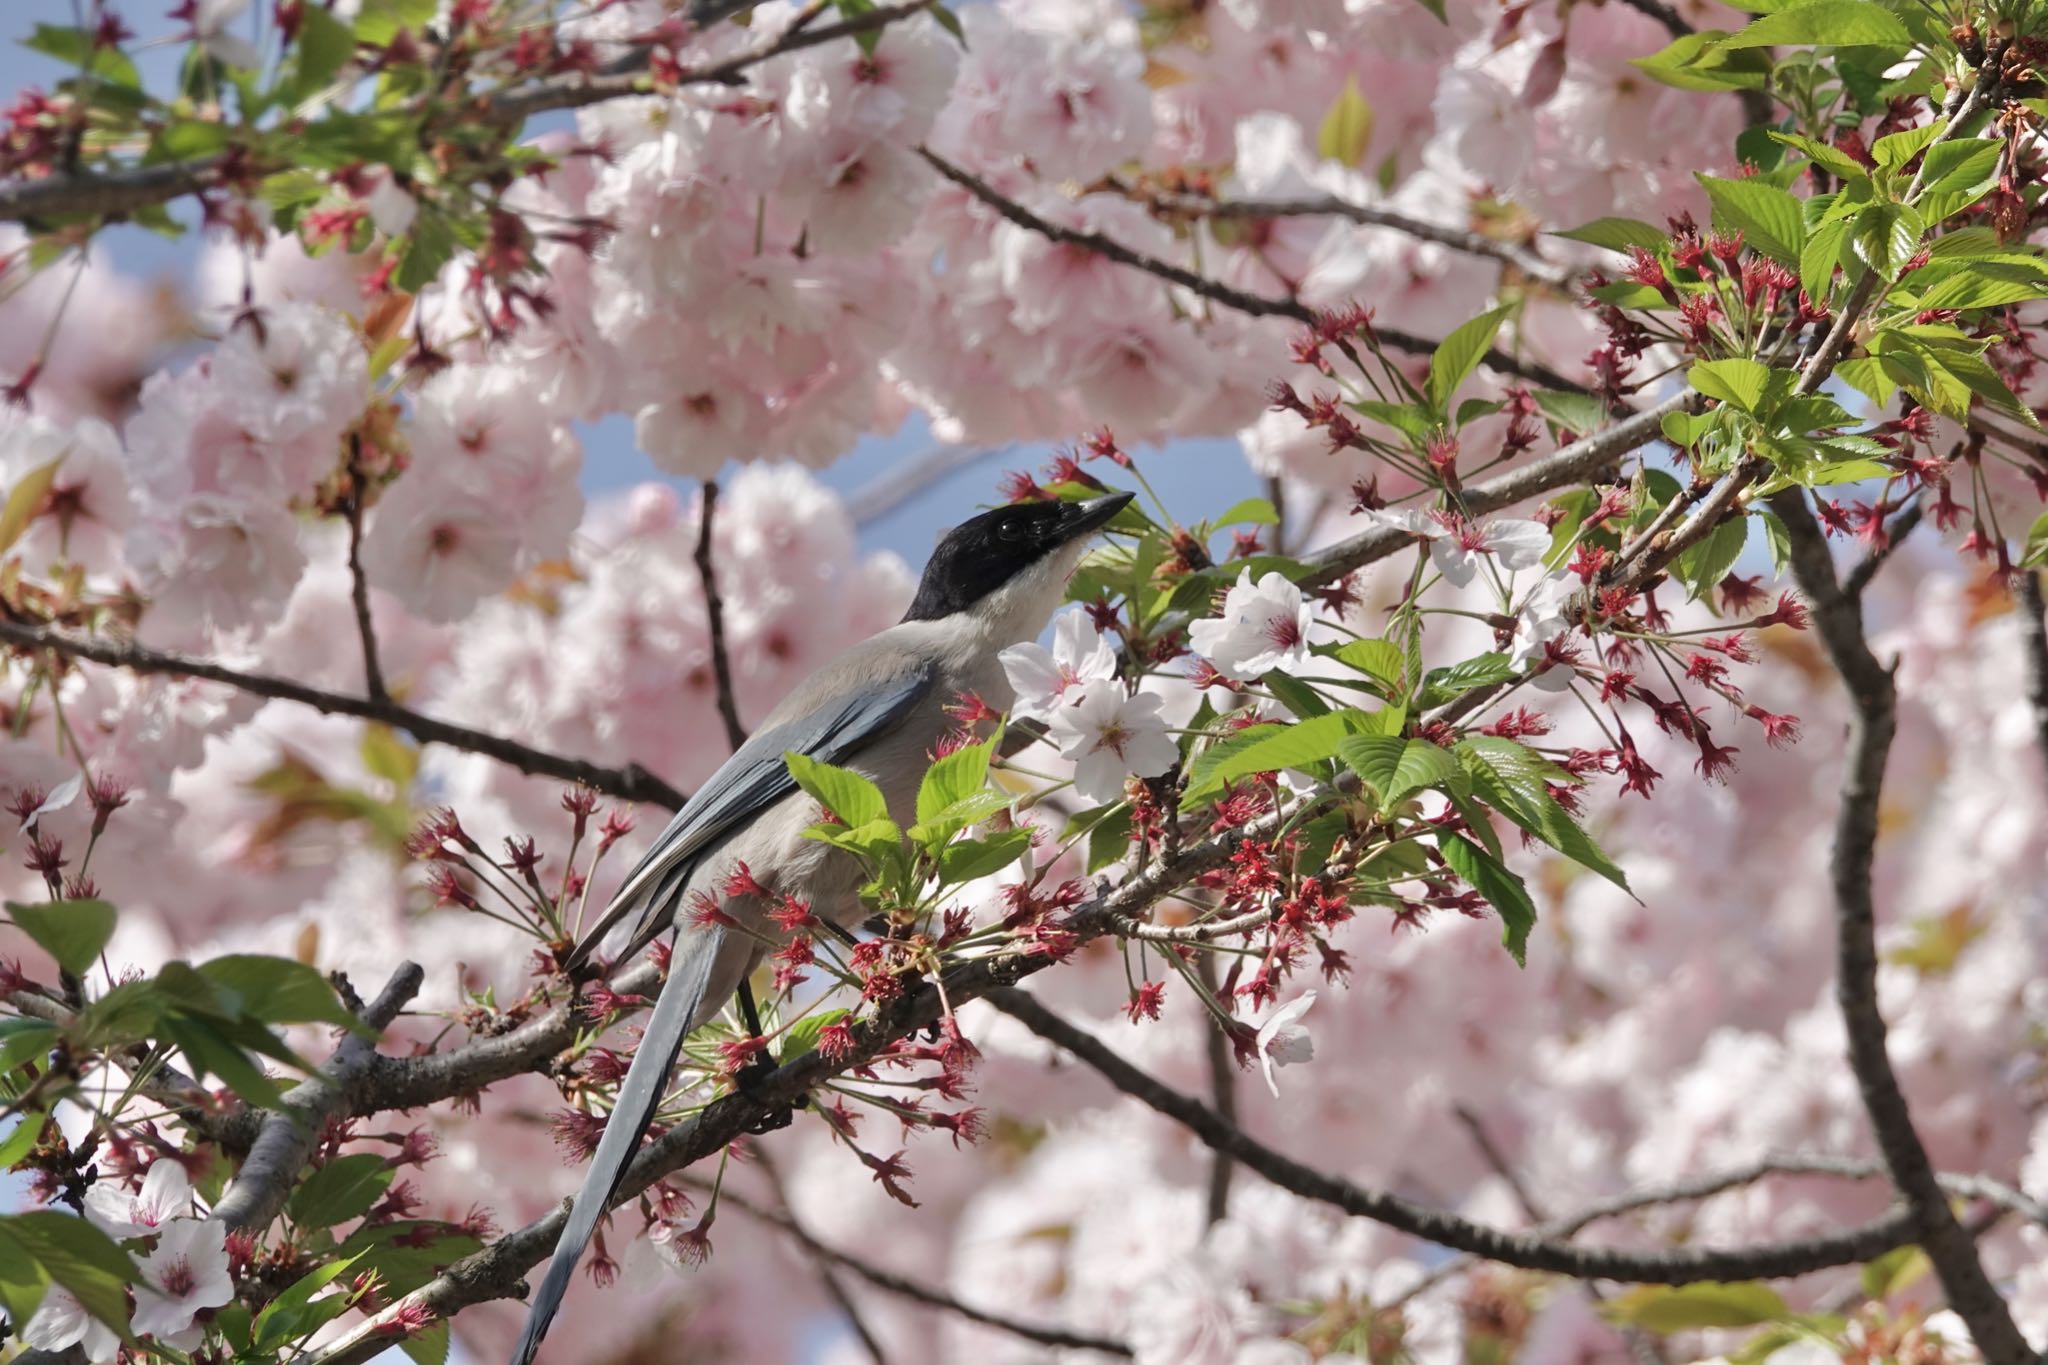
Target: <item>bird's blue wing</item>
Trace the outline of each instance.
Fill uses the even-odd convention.
[[[625,879],[606,910],[569,959],[572,966],[582,962],[617,924],[637,910],[644,910],[641,929],[633,935],[632,949],[643,945],[662,929],[697,857],[728,832],[797,789],[782,755],[793,751],[832,765],[844,764],[881,731],[901,718],[929,694],[936,669],[924,664],[884,687],[857,691],[757,733],[744,744],[688,800]]]

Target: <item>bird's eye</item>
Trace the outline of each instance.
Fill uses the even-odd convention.
[[[1024,533],[1024,524],[1022,520],[1017,518],[1007,518],[999,522],[997,528],[997,534],[1001,539],[1014,541],[1022,538]]]

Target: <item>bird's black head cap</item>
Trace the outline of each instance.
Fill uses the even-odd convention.
[[[938,620],[973,606],[1058,550],[1108,523],[1134,496],[1127,491],[1081,501],[1034,501],[1003,506],[978,515],[949,531],[938,544],[925,568],[915,597],[903,620]]]

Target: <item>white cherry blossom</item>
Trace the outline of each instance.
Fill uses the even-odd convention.
[[[1239,681],[1252,681],[1275,669],[1292,670],[1305,665],[1309,657],[1308,637],[1313,615],[1299,587],[1275,571],[1267,574],[1254,583],[1248,567],[1227,593],[1220,616],[1194,622],[1190,628],[1190,643],[1196,652],[1207,658],[1223,676]]]

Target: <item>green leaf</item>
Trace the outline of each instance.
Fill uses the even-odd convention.
[[[431,22],[437,13],[439,0],[363,0],[354,26],[356,38],[365,43],[378,46],[388,44],[403,29],[419,29]]]
[[[1458,781],[1464,774],[1454,755],[1425,739],[1370,734],[1347,737],[1337,748],[1345,763],[1376,794],[1381,812],[1388,811],[1407,796],[1425,788]]]
[[[416,294],[432,282],[455,253],[458,243],[445,217],[437,210],[423,203],[401,248],[400,264],[394,276],[394,284],[402,292]]]
[[[1329,656],[1339,664],[1357,671],[1381,683],[1390,692],[1405,692],[1407,681],[1404,676],[1405,654],[1398,645],[1383,639],[1352,640],[1335,649]]]
[[[929,11],[936,22],[951,35],[964,51],[968,46],[962,23],[952,8],[942,4],[933,4]]]
[[[1261,496],[1241,500],[1211,522],[1216,526],[1226,526],[1242,524],[1275,525],[1279,522],[1279,515],[1271,501]]]
[[[294,960],[260,955],[232,955],[210,960],[196,968],[199,974],[218,988],[222,1007],[231,1013],[273,1024],[326,1023],[360,1030],[360,1021],[340,1000],[333,985],[317,969]]]
[[[1810,161],[1843,181],[1868,180],[1868,172],[1860,162],[1831,145],[1801,134],[1783,132],[1773,129],[1769,134],[1774,140],[1797,149],[1806,155]]]
[[[1260,681],[1296,717],[1306,719],[1327,714],[1331,709],[1328,703],[1308,684],[1277,668],[1268,672]]]
[[[1741,556],[1747,539],[1747,520],[1738,516],[1721,523],[1704,538],[1682,553],[1674,566],[1678,578],[1690,588],[1689,599],[1695,601],[1704,597],[1718,585]]]
[[[1498,911],[1503,923],[1503,945],[1519,966],[1526,966],[1527,939],[1537,920],[1536,909],[1521,878],[1502,863],[1469,841],[1454,833],[1440,832],[1437,837],[1439,849],[1450,868],[1478,891]]]
[[[815,1051],[823,1032],[833,1024],[848,1017],[851,1012],[843,1008],[817,1010],[795,1021],[783,1031],[779,1057],[780,1064],[786,1065]]]
[[[940,853],[938,861],[941,882],[950,885],[965,883],[997,872],[1020,859],[1032,843],[1032,831],[1026,827],[999,832],[979,840],[962,840],[948,845]]]
[[[2035,519],[2026,536],[2021,563],[2021,567],[2032,568],[2048,562],[2048,512],[2044,512]]]
[[[1515,741],[1484,735],[1469,737],[1458,745],[1458,756],[1474,778],[1475,793],[1502,815],[1561,854],[1629,892],[1626,875],[1586,833],[1549,791],[1548,782],[1567,778],[1564,771]]]
[[[1887,281],[1896,276],[1918,249],[1925,228],[1921,217],[1911,206],[1891,203],[1874,203],[1862,210],[1856,219],[1850,237],[1851,245],[1860,259]]]
[[[1374,124],[1374,112],[1353,75],[1325,114],[1319,127],[1317,147],[1319,156],[1353,168],[1361,163],[1369,147]]]
[[[7,913],[18,928],[55,960],[62,969],[74,975],[82,974],[94,963],[113,934],[116,918],[115,908],[104,900],[88,899],[35,903],[5,902]]]
[[[91,32],[79,28],[37,23],[30,37],[20,41],[23,47],[50,56],[91,76],[129,90],[139,90],[143,87],[138,71],[132,60],[116,46],[99,46]]]
[[[919,825],[930,825],[950,808],[978,793],[985,787],[996,740],[991,739],[958,749],[933,763],[921,781],[916,800],[916,817]]]
[[[1811,232],[1801,249],[1798,265],[1802,287],[1811,299],[1824,301],[1830,288],[1849,226],[1846,221],[1838,219],[1822,223]]]
[[[1360,415],[1393,429],[1408,437],[1419,448],[1426,442],[1432,426],[1431,414],[1418,404],[1397,404],[1380,400],[1358,400],[1351,405]]]
[[[1909,31],[1891,11],[1871,0],[1805,0],[1765,15],[1720,44],[1723,51],[1798,45],[1907,47],[1912,41]]]
[[[441,1319],[400,1341],[400,1348],[415,1365],[446,1365],[451,1353],[451,1328],[447,1321]]]
[[[846,826],[855,827],[889,818],[886,801],[878,787],[869,778],[850,770],[819,762],[794,750],[784,754],[789,773],[802,789]]]
[[[1728,48],[1723,44],[1728,35],[1719,29],[1683,34],[1657,53],[1629,60],[1630,64],[1659,82],[1675,88],[1698,91],[1726,91],[1761,88],[1771,73],[1769,54]]]
[[[1597,431],[1604,423],[1607,415],[1605,403],[1596,395],[1544,389],[1531,390],[1531,396],[1548,419],[1561,428],[1582,435]]]
[[[1624,217],[1602,217],[1572,229],[1552,232],[1551,235],[1585,243],[1625,254],[1633,247],[1655,254],[1666,248],[1670,242],[1666,233],[1645,222]]]
[[[1780,1321],[1790,1316],[1790,1309],[1776,1292],[1761,1284],[1704,1282],[1680,1286],[1639,1286],[1610,1299],[1602,1311],[1610,1320],[1665,1335],[1683,1331],[1716,1328],[1739,1328]]]
[[[1441,342],[1432,356],[1424,391],[1432,407],[1440,414],[1447,412],[1449,401],[1459,386],[1478,366],[1492,345],[1502,323],[1514,311],[1515,305],[1505,305],[1462,324]]]
[[[276,1351],[295,1340],[311,1333],[348,1310],[350,1297],[346,1291],[329,1295],[316,1301],[314,1296],[352,1269],[359,1257],[333,1260],[301,1277],[263,1308],[253,1322],[254,1350],[267,1353]]]
[[[2048,280],[2040,272],[1981,263],[1949,275],[1920,296],[1917,304],[1921,310],[1951,309],[1962,310],[2002,306],[2048,296]]]
[[[8,492],[4,504],[0,504],[0,554],[10,548],[26,530],[29,523],[42,508],[64,457],[60,456],[25,473]]]
[[[1871,149],[1873,160],[1880,169],[1897,170],[1906,166],[1940,136],[1946,126],[1945,120],[1938,119],[1932,122],[1880,137]]]
[[[1305,767],[1335,757],[1345,738],[1363,733],[1366,713],[1345,709],[1311,717],[1291,725],[1265,724],[1253,725],[1205,749],[1191,769],[1185,799],[1195,800],[1222,789],[1229,782],[1255,774]]]
[[[48,1122],[48,1114],[39,1108],[30,1108],[16,1115],[4,1133],[0,1133],[0,1171],[7,1171],[28,1156],[35,1146]]]
[[[1424,708],[1438,706],[1476,689],[1509,681],[1518,675],[1507,654],[1489,652],[1455,664],[1430,670],[1425,676],[1423,690],[1418,705]]]
[[[70,1291],[90,1314],[125,1335],[128,1319],[125,1286],[141,1282],[140,1272],[127,1253],[85,1219],[50,1211],[36,1211],[0,1218],[0,1228],[50,1280]]]
[[[312,1172],[293,1192],[285,1209],[295,1224],[304,1229],[325,1228],[360,1217],[382,1198],[396,1173],[383,1156],[371,1153],[341,1155]]]
[[[1732,357],[1720,360],[1696,362],[1688,373],[1691,386],[1709,397],[1728,403],[1745,412],[1756,414],[1760,411],[1770,383],[1771,369],[1760,362],[1744,357]]]
[[[1998,139],[1964,138],[1943,143],[1928,149],[1922,164],[1922,190],[1914,202],[1924,218],[1938,222],[1952,218],[1962,210],[1978,203],[1997,183],[2003,143]],[[1990,239],[1994,250],[2004,247],[1988,229],[1974,229]]]
[[[1747,244],[1788,266],[1797,266],[1805,231],[1799,199],[1756,176],[1746,179],[1727,179],[1701,174],[1695,177],[1706,191],[1713,209],[1713,220],[1718,229],[1742,231]]]
[[[1127,803],[1114,807],[1107,815],[1092,826],[1089,833],[1087,871],[1092,875],[1123,857],[1129,845],[1133,821],[1132,811]]]
[[[318,5],[309,5],[302,8],[298,37],[292,47],[287,73],[278,90],[278,101],[289,111],[318,95],[338,76],[355,53],[356,35],[326,8]]]
[[[166,1039],[185,1054],[197,1076],[215,1075],[247,1103],[265,1108],[278,1108],[284,1096],[276,1083],[259,1067],[218,1022],[183,1013],[167,1013],[158,1025]]]
[[[1442,24],[1448,25],[1445,0],[1418,0],[1419,4]]]

